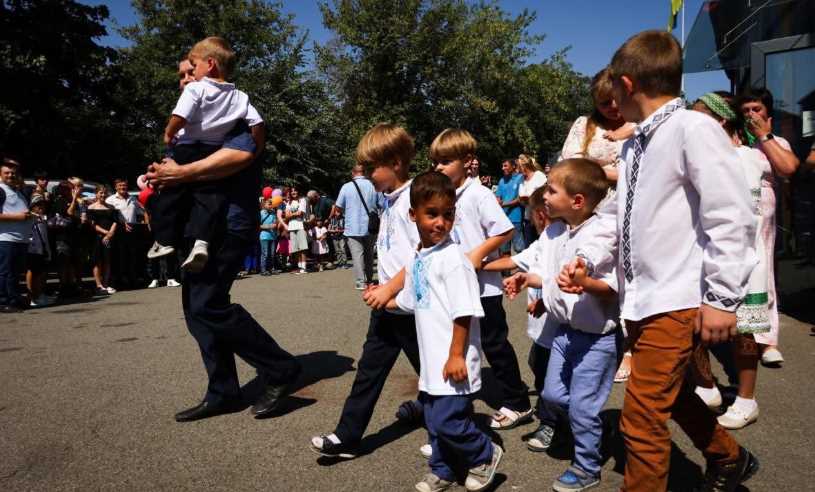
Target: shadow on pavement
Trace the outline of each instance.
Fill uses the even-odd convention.
[[[359,447],[359,457],[365,456],[373,453],[378,449],[398,440],[420,427],[408,424],[399,421],[395,421],[387,426],[372,434],[365,436],[362,440]],[[346,459],[323,456],[320,456],[316,462],[321,466],[331,466],[347,460]]]

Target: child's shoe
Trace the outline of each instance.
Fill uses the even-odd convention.
[[[499,446],[493,443],[493,454],[491,462],[480,465],[470,469],[467,477],[465,481],[465,487],[467,491],[475,492],[483,490],[489,487],[493,482],[497,468],[503,456],[503,449]]]
[[[173,246],[163,245],[155,241],[147,253],[147,258],[152,259],[157,258],[168,255],[176,251]]]
[[[432,456],[432,446],[429,444],[425,444],[420,447],[420,454],[426,459],[430,459]]]
[[[153,279],[147,287],[149,289],[151,289],[159,287],[159,282],[157,279]]]
[[[553,484],[553,490],[557,492],[570,492],[583,491],[600,485],[600,476],[591,476],[574,466],[570,466]]]
[[[424,476],[423,480],[415,485],[415,489],[420,492],[437,492],[446,490],[452,486],[453,482],[442,479],[434,474],[433,473],[429,473]]]
[[[532,422],[534,410],[531,408],[528,410],[520,412],[512,410],[506,407],[501,407],[493,416],[490,425],[491,429],[498,430],[508,430],[524,424]]]
[[[423,406],[418,400],[409,400],[401,403],[394,416],[401,422],[411,425],[421,425],[424,421]]]
[[[196,240],[190,253],[181,266],[181,269],[187,272],[194,273],[198,273],[202,271],[208,259],[208,244],[206,241]]]
[[[311,442],[311,449],[320,455],[333,458],[349,459],[353,459],[357,457],[358,451],[356,447],[347,445],[341,442],[337,436],[333,433],[328,435],[323,435],[312,437]]]
[[[537,452],[543,452],[547,450],[551,447],[555,433],[555,429],[549,425],[541,423],[538,428],[527,441],[527,446],[530,451]]]
[[[167,282],[167,287],[178,287],[182,285],[177,281],[174,279],[168,279]]]
[[[712,410],[717,410],[722,404],[722,396],[717,386],[715,384],[713,388],[706,388],[699,386],[696,387],[694,393]]]
[[[726,429],[735,430],[743,428],[757,420],[759,413],[757,402],[753,399],[748,399],[737,397],[735,402],[727,409],[726,413],[718,417],[718,423]]]

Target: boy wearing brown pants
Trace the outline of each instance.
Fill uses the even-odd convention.
[[[671,441],[667,420],[673,418],[708,460],[703,491],[733,491],[757,471],[759,462],[721,427],[703,402],[693,394],[693,384],[685,377],[694,346],[699,343],[713,344],[725,341],[735,334],[736,310],[744,296],[747,280],[756,260],[750,237],[753,224],[748,193],[740,161],[725,133],[715,121],[688,110],[679,95],[682,69],[682,51],[674,37],[662,31],[646,31],[632,37],[616,52],[610,65],[615,99],[626,121],[638,122],[633,138],[624,145],[616,200],[599,212],[607,227],[595,240],[577,252],[577,258],[565,268],[557,282],[568,292],[580,291],[573,278],[612,260],[619,262],[621,313],[629,333],[633,356],[621,420],[627,455],[623,491],[666,491]]]

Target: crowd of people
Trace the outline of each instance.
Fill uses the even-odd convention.
[[[72,177],[49,191],[47,177],[38,173],[35,185],[26,191],[19,162],[4,158],[0,175],[0,306],[7,312],[50,304],[44,281],[50,264],[58,270],[61,296],[83,295],[80,279],[90,265],[99,296],[138,286],[144,272],[150,271],[151,285],[182,283],[185,318],[200,347],[210,380],[204,402],[175,416],[182,423],[239,409],[240,391],[232,358],[236,353],[258,369],[267,385],[251,412],[259,417],[272,413],[300,372],[299,366],[240,305],[229,303],[227,275],[302,273],[353,266],[355,287],[372,311],[353,384],[334,430],[310,438],[311,449],[324,456],[353,460],[389,373],[402,351],[420,378],[416,398],[400,406],[398,416],[424,422],[429,440],[420,450],[430,469],[414,487],[421,492],[442,491],[462,480],[467,491],[491,487],[505,451],[473,423],[473,396],[481,387],[481,357],[489,361],[502,401],[488,422],[498,432],[539,421],[526,446],[543,452],[571,433],[574,461],[551,485],[555,491],[583,491],[601,483],[601,412],[615,382],[627,382],[620,424],[626,451],[624,491],[666,490],[671,446],[668,419],[674,419],[707,459],[703,491],[733,491],[758,470],[758,459],[727,432],[758,421],[755,387],[758,365],[782,364],[773,261],[775,234],[775,176],[790,176],[800,164],[786,141],[771,132],[772,95],[762,89],[741,94],[710,92],[689,106],[680,97],[681,47],[669,33],[648,30],[629,39],[591,83],[595,111],[574,121],[556,165],[544,169],[528,154],[504,161],[498,180],[480,174],[476,138],[463,129],[444,129],[429,147],[434,169],[410,179],[415,146],[406,128],[380,122],[360,139],[351,176],[334,200],[313,190],[268,186],[245,206],[238,178],[223,187],[180,188],[143,208],[122,179],[114,182],[115,194],[99,184],[93,198],[82,197],[82,181]],[[238,135],[219,135],[219,145],[201,148],[191,140],[195,130],[171,119],[165,137],[191,174],[214,153],[236,151],[246,160],[256,151],[255,121],[244,100],[240,120],[247,119]],[[504,305],[525,291],[527,330],[533,341],[528,358],[538,399],[533,406],[509,333]],[[189,53],[196,81],[215,80],[193,90],[226,91],[218,57],[198,45]],[[719,416],[723,397],[710,368],[708,350],[720,362],[739,395]],[[152,233],[152,222],[169,219],[198,225],[186,230],[189,247]],[[253,219],[226,219],[227,229],[207,228],[211,210],[247,208]],[[171,160],[151,166],[148,176],[158,184],[169,183],[177,165]],[[187,192],[203,194],[194,200],[202,208],[181,207]],[[23,299],[16,284],[24,271],[29,295]],[[182,106],[184,94],[174,114],[195,114]],[[171,198],[173,213],[159,216]],[[234,175],[251,178],[251,166]]]

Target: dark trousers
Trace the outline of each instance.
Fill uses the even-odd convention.
[[[151,220],[151,227],[156,241],[163,245],[179,246],[182,239],[178,231],[185,231],[186,237],[211,242],[214,232],[214,225],[220,222],[216,219],[224,212],[226,199],[222,183],[216,182],[201,182],[165,188],[152,196],[148,203]],[[220,146],[200,145],[178,145],[173,148],[173,156],[178,164],[188,164],[204,158],[218,150]]]
[[[19,305],[22,303],[18,287],[20,276],[25,272],[25,261],[28,249],[28,243],[22,243],[7,241],[0,241],[0,306]]]
[[[508,339],[508,327],[506,319],[506,314],[502,305],[502,295],[480,298],[485,317],[480,320],[481,340],[482,350],[502,391],[503,399],[503,405],[514,411],[528,411],[531,406],[528,394],[528,388],[521,378],[517,357],[513,347]]]
[[[547,348],[533,342],[530,348],[528,359],[528,364],[533,374],[535,391],[538,396],[536,407],[536,412],[541,422],[554,427],[554,421],[547,421],[545,417],[549,414],[543,411],[542,395],[551,351]]]
[[[149,260],[147,270],[150,279],[165,282],[170,279],[178,279],[178,259],[176,254],[171,254],[162,257]]]
[[[213,404],[240,398],[240,387],[235,362],[236,354],[256,369],[265,382],[272,384],[286,383],[299,370],[299,363],[292,355],[280,347],[277,343],[240,304],[232,303],[229,292],[250,244],[249,240],[233,234],[226,234],[224,238],[216,236],[210,247],[210,259],[201,273],[186,273],[182,285],[182,298],[184,313],[189,331],[198,343],[209,379],[206,400]]]
[[[472,419],[474,413],[471,395],[429,395],[423,392],[418,396],[422,404],[425,421],[432,450],[432,455],[428,461],[431,471],[440,478],[455,482],[456,474],[451,465],[460,463],[468,469],[492,461],[493,445],[491,441],[481,430],[476,427]]]
[[[127,232],[123,224],[118,224],[112,250],[113,272],[114,283],[117,288],[134,288],[139,277],[138,271],[143,271],[143,264],[142,260],[144,253],[140,247],[142,240],[136,228],[136,225],[132,225],[133,231]],[[139,265],[142,265],[142,270],[139,269]]]
[[[394,314],[380,310],[372,310],[368,332],[363,347],[363,352],[357,364],[357,371],[350,393],[346,399],[335,433],[342,442],[354,445],[360,442],[369,423],[376,404],[389,374],[399,355],[403,351],[418,375],[420,368],[419,354],[414,316]]]

